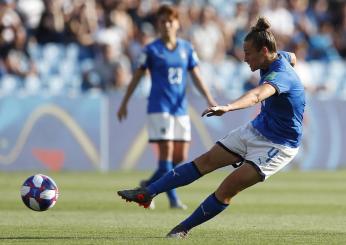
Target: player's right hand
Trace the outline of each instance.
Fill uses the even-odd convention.
[[[202,114],[202,118],[204,116],[210,117],[211,116],[221,116],[225,113],[229,111],[228,110],[227,106],[210,106],[212,107],[208,107]]]
[[[127,115],[127,107],[123,105],[119,108],[117,115],[119,122],[120,122],[124,119],[126,119]]]

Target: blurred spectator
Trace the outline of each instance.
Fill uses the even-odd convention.
[[[344,58],[342,59],[346,59],[346,3],[343,3],[343,4],[340,9],[340,13],[338,15],[339,18],[338,19],[337,27],[334,34],[335,41],[335,45],[340,55]]]
[[[63,4],[62,0],[53,0],[55,1],[47,0],[43,0],[45,7],[38,25],[36,32],[36,38],[39,44],[44,44],[52,42],[59,43],[63,43],[65,39],[65,29],[64,14],[62,10],[62,4]]]
[[[94,34],[98,29],[98,18],[96,10],[96,5],[95,0],[73,0],[72,3],[72,8],[65,16],[65,20],[67,32],[68,36],[71,40],[80,44],[80,59],[94,58],[95,54],[95,43]]]
[[[93,66],[91,69],[85,71],[84,76],[83,74],[82,90],[86,91],[92,88],[97,88],[104,91],[108,91],[116,89],[120,89],[125,88],[128,84],[130,80],[130,76],[131,72],[130,67],[130,63],[127,57],[123,55],[119,56],[117,52],[115,52],[114,47],[107,44],[101,45],[101,52],[97,56]]]
[[[277,35],[285,37],[289,37],[293,34],[294,30],[294,25],[292,13],[288,11],[287,6],[287,1],[283,0],[270,0],[270,4],[269,4],[268,8],[263,10],[262,14],[267,17],[272,25],[272,29]]]
[[[10,74],[18,76],[22,78],[26,76],[32,75],[36,73],[35,66],[31,59],[27,49],[27,35],[24,27],[18,14],[15,10],[15,5],[13,1],[7,0],[1,0],[0,3],[0,56],[2,63],[2,72],[5,74]]]
[[[312,7],[307,11],[307,15],[309,19],[313,22],[315,26],[319,26],[322,22],[330,22],[331,20],[331,15],[329,11],[329,2],[326,0],[314,0],[316,1],[312,1],[311,4]]]
[[[144,22],[136,32],[135,30],[134,36],[135,34],[134,39],[130,40],[128,46],[127,52],[130,59],[131,65],[131,70],[134,71],[137,67],[138,63],[137,65],[136,63],[139,59],[141,53],[144,46],[149,43],[153,40],[155,36],[155,32],[154,28],[150,23]]]
[[[320,91],[326,90],[326,86],[324,84],[320,84],[320,80],[321,79],[317,80],[317,76],[321,75],[320,74],[316,74],[312,68],[306,60],[307,52],[307,43],[305,42],[297,42],[293,47],[293,52],[295,53],[297,60],[295,67],[294,67],[302,82],[305,88],[308,93],[313,94],[317,93]],[[323,72],[323,70],[320,71]]]
[[[316,34],[310,36],[309,41],[310,46],[309,47],[309,55],[308,59],[313,59],[329,61],[337,59],[339,59],[339,55],[336,49],[335,48],[332,37],[333,33],[332,32],[332,24],[326,21],[323,21],[319,23],[318,30]]]
[[[30,88],[32,92],[52,87],[58,92],[68,88],[83,88],[83,91],[96,87],[103,91],[120,89],[127,85],[129,71],[135,68],[142,47],[156,37],[155,28],[156,22],[154,14],[162,1],[177,4],[181,18],[180,37],[188,39],[193,42],[201,61],[201,71],[212,91],[222,93],[230,98],[251,87],[256,78],[250,76],[247,67],[240,66],[238,61],[243,60],[243,49],[242,45],[244,36],[260,15],[266,15],[270,20],[280,49],[295,52],[299,60],[296,69],[304,81],[308,91],[314,94],[337,93],[337,87],[345,88],[346,28],[346,2],[338,0],[246,0],[233,1],[225,0],[210,1],[206,0],[71,0],[0,0],[0,90],[7,86],[9,91],[19,87]],[[138,94],[145,94],[142,90]]]
[[[215,10],[212,6],[208,5],[202,8],[199,18],[198,23],[194,23],[191,28],[190,32],[190,36],[196,50],[201,60],[207,62],[214,62],[224,58],[226,52],[225,47],[225,42],[223,34],[218,24]]]
[[[17,3],[17,8],[23,19],[24,24],[28,30],[30,36],[34,34],[34,30],[36,30],[38,26],[41,19],[41,17],[45,8],[43,1],[44,0],[18,0]]]

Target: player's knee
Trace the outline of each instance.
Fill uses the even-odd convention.
[[[238,192],[234,191],[229,191],[231,190],[225,191],[218,189],[215,193],[216,198],[222,203],[226,204],[230,204],[230,203],[232,199]]]
[[[211,165],[212,161],[211,155],[208,152],[203,154],[202,155],[194,160],[195,163],[201,174],[206,174],[214,170],[213,166]]]

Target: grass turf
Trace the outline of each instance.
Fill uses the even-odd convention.
[[[251,188],[238,195],[228,209],[212,220],[192,230],[188,239],[181,241],[164,238],[165,234],[174,226],[188,216],[218,185],[227,174],[227,171],[218,171],[202,178],[191,185],[178,189],[182,199],[189,207],[187,211],[169,210],[166,195],[160,195],[155,199],[157,208],[153,210],[146,210],[137,206],[133,203],[127,203],[115,195],[115,191],[136,186],[140,179],[147,177],[150,173],[140,172],[130,173],[126,172],[98,173],[47,173],[57,182],[61,194],[55,208],[45,212],[35,212],[25,207],[20,198],[19,189],[22,182],[33,173],[18,173],[12,172],[0,173],[0,244],[161,244],[282,244],[346,244],[346,171],[332,172],[283,172],[272,177],[265,182]]]

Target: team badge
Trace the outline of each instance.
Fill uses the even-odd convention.
[[[266,76],[264,80],[271,81],[275,79],[277,75],[277,73],[276,72],[272,72],[270,73]]]
[[[187,56],[186,52],[182,50],[180,53],[180,57],[183,59],[186,59],[187,57]]]

